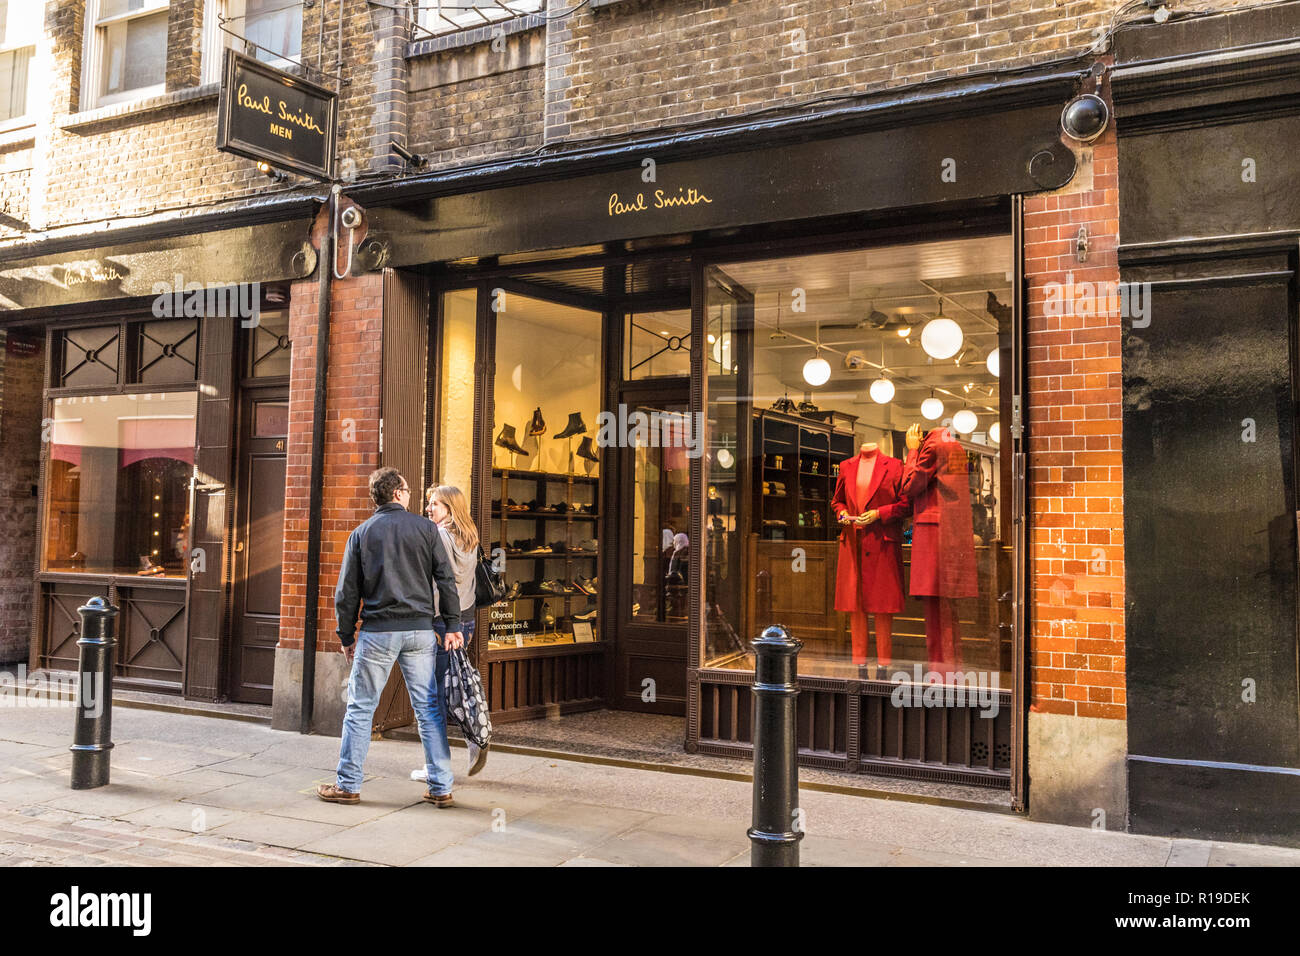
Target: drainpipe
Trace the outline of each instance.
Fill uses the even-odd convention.
[[[327,228],[322,238],[318,267],[318,311],[315,364],[315,384],[309,488],[309,508],[303,644],[300,734],[311,734],[314,705],[314,686],[318,619],[325,434],[326,392],[330,319],[330,294],[335,255],[335,224],[341,187],[336,184],[331,187],[327,209]]]

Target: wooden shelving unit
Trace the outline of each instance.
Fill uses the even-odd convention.
[[[850,457],[855,449],[852,429],[771,410],[763,410],[753,414],[754,500],[757,504],[753,530],[764,540],[829,540],[839,533],[830,504],[840,461]]]

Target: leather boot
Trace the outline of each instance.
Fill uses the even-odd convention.
[[[505,424],[495,440],[495,444],[508,450],[515,454],[527,456],[530,454],[517,443],[515,429],[513,425]]]
[[[580,457],[584,458],[593,462],[599,463],[600,459],[599,455],[595,450],[590,436],[585,436],[582,440],[576,454]]]
[[[527,432],[529,436],[539,436],[545,433],[546,429],[546,424],[540,412],[540,407],[535,409]]]
[[[553,436],[556,439],[562,439],[570,437],[574,435],[585,434],[588,430],[579,412],[569,413],[569,419],[565,429]]]

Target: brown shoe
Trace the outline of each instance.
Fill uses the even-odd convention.
[[[360,793],[349,792],[334,785],[321,784],[317,789],[318,797],[323,801],[342,804],[356,804],[360,802]]]
[[[435,794],[431,791],[426,791],[423,797],[423,801],[432,803],[436,808],[450,808],[455,806],[452,792],[444,794]]]

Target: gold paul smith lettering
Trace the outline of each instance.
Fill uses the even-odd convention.
[[[69,267],[66,271],[64,277],[65,286],[70,287],[91,282],[106,282],[119,280],[123,277],[114,266],[93,266],[89,268]]]
[[[608,216],[613,216],[646,211],[651,208],[657,209],[696,205],[702,203],[713,203],[712,199],[695,188],[679,187],[675,195],[669,194],[660,189],[654,191],[653,205],[648,205],[644,193],[637,193],[635,200],[624,202],[618,193],[610,194],[608,204]]]
[[[324,131],[317,123],[311,114],[303,110],[293,111],[284,100],[277,101],[278,114],[273,114],[270,96],[265,96],[259,100],[248,94],[247,84],[240,84],[235,101],[243,108],[268,115],[275,115],[282,121],[319,134],[324,135]],[[273,125],[271,131],[276,135],[291,139],[292,131],[280,126]]]

